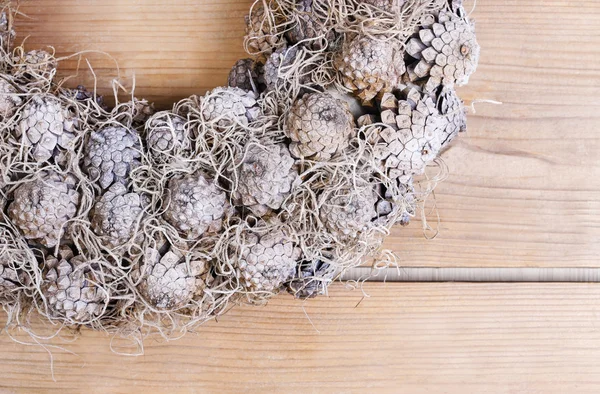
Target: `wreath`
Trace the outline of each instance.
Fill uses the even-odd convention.
[[[109,107],[95,91],[65,88],[55,77],[58,61],[52,52],[14,47],[16,10],[5,4],[0,21],[0,208],[0,301],[8,315],[8,327],[26,327],[33,313],[59,327],[87,327],[126,337],[144,337],[157,332],[165,336],[178,335],[227,311],[229,306],[243,302],[261,304],[284,289],[302,300],[326,293],[328,286],[347,270],[371,260],[378,267],[394,264],[395,256],[381,245],[393,225],[407,225],[446,171],[438,157],[466,127],[466,110],[454,87],[466,84],[477,65],[480,48],[460,0],[264,0],[255,2],[247,17],[246,51],[253,57],[236,62],[225,86],[176,102],[171,110],[158,111],[147,101],[133,97]]]

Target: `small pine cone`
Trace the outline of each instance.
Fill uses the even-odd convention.
[[[294,167],[294,161],[285,145],[280,144],[267,147],[263,147],[256,145],[251,145],[244,156],[243,161],[239,164],[238,187],[231,195],[238,205],[247,206],[256,216],[263,216],[271,209],[280,209],[285,198],[290,194],[292,186],[298,175]]]
[[[18,106],[22,105],[22,99],[17,95],[17,91],[14,86],[4,79],[0,77],[0,119],[9,117],[13,115]]]
[[[406,0],[360,0],[359,3],[369,4],[379,9],[389,13],[396,13],[400,12]]]
[[[389,92],[400,84],[401,78],[406,70],[404,59],[404,51],[400,41],[393,39],[384,40],[365,36],[359,36],[351,40],[347,40],[335,63],[336,67],[341,74],[344,86],[354,92],[365,103],[373,99],[381,92]]]
[[[288,282],[287,287],[288,292],[299,299],[307,299],[316,297],[320,295],[324,294],[325,290],[332,281],[335,275],[334,271],[330,269],[330,265],[321,261],[317,261],[307,264],[302,264],[298,266],[296,274],[292,280]]]
[[[168,162],[176,155],[189,148],[190,142],[186,130],[186,120],[168,111],[165,111],[158,114],[150,120],[147,130],[147,145],[153,159],[159,159]]]
[[[106,189],[116,182],[126,183],[128,177],[131,170],[140,164],[139,159],[141,156],[141,147],[136,133],[124,127],[109,126],[91,134],[86,146],[84,160],[84,168],[92,179],[98,181],[102,188]]]
[[[80,194],[76,191],[77,181],[73,176],[46,171],[41,173],[38,179],[21,185],[14,191],[14,201],[10,204],[8,212],[10,217],[14,223],[21,231],[26,239],[32,240],[40,243],[46,247],[50,248],[58,244],[63,236],[67,222],[76,215],[80,198]]]
[[[16,33],[11,24],[9,20],[9,15],[5,12],[0,13],[0,37],[1,41],[0,45],[5,51],[9,53],[12,46],[13,42],[16,37]]]
[[[58,148],[69,149],[75,136],[73,132],[75,129],[74,120],[68,112],[62,108],[60,101],[53,96],[39,95],[35,95],[30,102],[25,105],[21,111],[19,124],[14,131],[16,136],[23,145],[32,147],[32,154],[34,159],[38,162],[42,162],[55,157],[58,152]]]
[[[271,293],[277,290],[294,275],[297,262],[300,256],[300,251],[292,242],[288,240],[283,232],[278,230],[273,230],[265,234],[247,233],[243,244],[239,246],[239,258],[236,262],[236,273],[246,291]]]
[[[37,79],[44,79],[51,81],[55,75],[58,63],[55,57],[45,50],[33,50],[25,53],[21,56],[15,57],[14,62],[13,75],[18,77],[22,76],[28,79],[34,80]]]
[[[0,294],[1,294],[7,291],[11,291],[21,286],[21,281],[19,277],[19,274],[15,266],[16,262],[9,260],[11,259],[0,258]]]
[[[387,93],[383,95],[380,105],[381,109],[381,121],[389,126],[380,130],[379,138],[374,148],[374,154],[376,159],[381,161],[384,169],[392,179],[398,178],[401,183],[408,183],[413,174],[422,174],[428,164],[436,158],[441,148],[441,141],[448,122],[446,118],[441,117],[432,98],[421,93],[416,88],[407,88],[403,93],[406,99],[399,99],[392,93]]]
[[[339,239],[347,237],[357,237],[359,233],[366,231],[370,228],[373,220],[377,217],[377,213],[375,209],[377,203],[378,197],[373,188],[368,186],[356,189],[343,189],[332,195],[324,195],[321,204],[319,215],[321,220],[329,232]]]
[[[116,247],[124,244],[129,241],[135,232],[137,221],[142,211],[141,200],[140,196],[136,193],[127,193],[126,187],[122,184],[118,182],[113,184],[95,204],[91,222],[92,228],[96,235],[104,238],[109,246]]]
[[[473,24],[465,19],[446,12],[441,11],[437,17],[429,16],[417,36],[410,39],[406,46],[406,52],[417,61],[409,67],[408,74],[411,81],[417,81],[421,79],[427,79],[423,89],[429,93],[433,92],[441,85],[451,87],[455,84],[461,86],[467,84],[471,74],[476,70],[480,53],[480,47],[476,39]]]
[[[73,256],[63,250],[60,259],[52,257],[46,261],[46,268],[42,290],[43,294],[47,301],[48,307],[52,316],[66,319],[71,322],[80,323],[86,323],[101,316],[108,301],[106,292],[96,284],[102,283],[101,277],[82,256]]]
[[[84,102],[90,100],[95,100],[99,107],[109,112],[108,106],[104,103],[104,97],[100,95],[96,95],[92,92],[88,91],[83,85],[78,85],[76,89],[71,89],[70,91],[74,99],[80,102]]]
[[[206,273],[208,266],[206,262],[198,260],[186,261],[185,257],[177,251],[170,250],[163,255],[156,249],[148,248],[146,252],[145,261],[147,265],[142,279],[138,287],[145,299],[158,309],[177,309],[185,307],[197,293],[201,292],[205,286],[205,282],[201,279],[201,274]]]
[[[203,97],[201,105],[203,117],[205,122],[216,123],[217,126],[225,128],[233,126],[235,124],[239,124],[246,126],[257,118],[260,112],[256,100],[256,95],[252,92],[233,87],[218,87],[209,92]]]
[[[460,132],[466,132],[467,128],[467,123],[466,110],[462,101],[453,88],[444,87],[437,98],[437,103],[438,109],[441,115],[446,118],[447,122],[441,141],[441,146],[443,150]]]
[[[132,106],[132,119],[134,123],[141,124],[145,124],[148,119],[157,112],[156,111],[153,103],[149,103],[146,99],[141,100],[135,99],[131,102],[128,103]]]
[[[296,61],[296,59],[300,52],[299,47],[292,47],[282,46],[271,54],[268,58],[264,66],[264,78],[267,90],[274,90],[279,87],[283,87],[290,83],[290,77],[282,77],[288,72],[290,68]],[[301,84],[305,84],[310,81],[310,77],[308,73],[300,72],[301,75],[298,82]]]
[[[283,44],[283,37],[276,31],[276,27],[272,25],[272,21],[265,18],[265,11],[263,7],[259,7],[253,9],[251,15],[246,15],[245,19],[246,23],[246,32],[245,41],[248,52],[252,55],[256,55],[261,54],[268,57],[275,49]]]
[[[243,59],[237,61],[232,68],[229,74],[228,81],[228,86],[242,89],[248,91],[256,91],[259,85],[258,80],[259,76],[257,70],[257,63],[252,59],[249,58]]]
[[[164,216],[165,220],[181,233],[189,238],[197,238],[207,232],[216,232],[220,230],[228,208],[225,193],[219,189],[215,182],[211,180],[201,173],[197,173],[179,178],[170,179],[168,186],[168,192],[164,199],[168,204]]]
[[[286,135],[291,139],[290,150],[293,156],[299,158],[313,158],[317,160],[328,160],[336,154],[342,151],[349,145],[349,141],[355,136],[355,125],[353,117],[346,102],[336,99],[327,93],[310,93],[295,102],[291,109],[287,119]]]
[[[293,15],[295,19],[290,22],[295,22],[292,28],[286,32],[286,39],[292,44],[296,44],[303,41],[313,50],[320,50],[325,48],[329,42],[335,39],[334,31],[326,28],[316,15],[313,8],[313,0],[299,0],[296,5],[296,11]],[[322,36],[325,40],[317,39]]]

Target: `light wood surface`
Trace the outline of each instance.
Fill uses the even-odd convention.
[[[436,195],[440,218],[439,235],[434,241],[425,239],[419,222],[415,220],[410,227],[396,229],[386,246],[398,252],[404,266],[525,266],[558,267],[598,266],[600,252],[600,69],[600,9],[595,1],[569,2],[557,0],[531,2],[488,0],[479,2],[473,16],[476,21],[478,37],[483,49],[479,69],[461,93],[465,100],[486,99],[501,101],[503,105],[477,104],[477,113],[469,117],[469,129],[444,156],[450,171],[449,179],[438,187]],[[137,93],[167,107],[175,100],[225,83],[228,70],[235,60],[243,57],[242,38],[244,30],[243,17],[252,2],[248,0],[142,0],[37,0],[23,3],[21,10],[32,19],[20,22],[18,29],[20,38],[28,36],[27,48],[53,45],[60,57],[84,50],[109,52],[120,64],[123,84],[128,87],[135,72]],[[89,58],[98,76],[98,85],[105,94],[116,73],[112,60],[102,55],[89,54]],[[94,85],[84,62],[78,76],[67,83]],[[61,76],[74,75],[78,61],[66,60],[61,67]],[[435,215],[429,215],[430,222],[435,223]]]
[[[51,380],[48,355],[42,349],[14,344],[5,336],[0,337],[2,379],[0,387],[10,388],[9,392],[30,393],[38,391],[105,393],[109,392],[232,393],[274,392],[279,393],[361,393],[376,392],[399,393],[596,393],[600,391],[600,331],[598,327],[600,285],[572,284],[368,284],[364,289],[369,296],[363,299],[360,290],[346,291],[337,286],[329,298],[316,299],[303,304],[282,295],[264,308],[243,307],[233,310],[218,322],[205,325],[198,333],[172,343],[147,343],[145,355],[137,358],[119,356],[109,353],[107,337],[86,331],[77,343],[63,345],[77,355],[53,350],[56,384]]]

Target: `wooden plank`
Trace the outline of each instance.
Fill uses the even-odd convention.
[[[469,131],[444,156],[451,175],[437,189],[437,206],[441,220],[439,236],[433,241],[424,239],[419,221],[406,228],[395,229],[386,246],[399,253],[402,266],[597,267],[600,248],[600,143],[597,130],[600,119],[600,8],[595,1],[567,2],[555,0],[529,2],[490,0],[479,2],[473,16],[477,23],[478,37],[483,49],[479,70],[461,93],[466,100],[487,99],[502,101],[503,105],[478,104],[477,113],[469,117]],[[224,83],[230,64],[242,56],[243,15],[252,1],[246,0],[211,1],[205,0],[142,1],[138,0],[38,0],[22,4],[22,10],[32,18],[19,24],[20,37],[29,35],[28,48],[54,44],[60,56],[86,49],[110,52],[121,64],[124,84],[136,71],[138,96],[147,96],[164,107],[171,101]],[[99,55],[89,55],[103,87],[116,75],[111,60]],[[62,65],[62,75],[72,74],[77,61],[69,60]],[[91,81],[83,69],[70,85]]]
[[[1,390],[13,392],[117,392],[249,392],[379,392],[402,393],[440,392],[553,393],[600,391],[600,332],[597,328],[600,311],[600,285],[548,284],[368,284],[363,288],[370,297],[364,298],[360,290],[348,291],[337,285],[329,297],[302,303],[285,296],[278,297],[265,308],[242,307],[233,310],[217,323],[209,323],[178,342],[163,343],[148,342],[145,356],[125,357],[111,354],[105,335],[84,331],[80,341],[69,343],[66,339],[61,343],[76,356],[53,349],[56,384],[51,380],[48,357],[44,349],[14,344],[5,334],[0,339]]]

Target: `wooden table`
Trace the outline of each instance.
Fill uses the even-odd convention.
[[[75,354],[51,348],[56,382],[52,381],[48,353],[40,347],[16,344],[5,335],[0,338],[1,389],[11,392],[59,391],[118,392],[460,392],[600,392],[600,288],[597,284],[545,283],[367,283],[362,290],[334,286],[328,297],[301,303],[282,294],[264,308],[240,307],[177,342],[146,342],[144,356],[128,357],[111,354],[108,337],[86,330],[75,344],[65,340],[64,347]],[[502,101],[503,105],[476,104],[477,113],[469,117],[469,130],[444,157],[451,175],[436,191],[440,222],[438,238],[425,240],[419,222],[394,232],[387,245],[399,253],[406,267],[600,267],[600,4],[594,1],[530,1],[480,0],[473,14],[483,51],[478,71],[461,93],[467,102],[479,99]],[[32,19],[19,22],[19,37],[28,35],[27,48],[54,45],[59,56],[90,49],[109,52],[120,64],[121,83],[129,87],[135,72],[136,96],[149,98],[165,109],[172,101],[225,83],[229,67],[242,56],[243,19],[251,0],[38,0],[23,4],[21,9]],[[102,91],[117,74],[112,60],[104,55],[88,54]],[[94,85],[82,62],[78,75],[66,83],[73,86],[80,82]],[[77,58],[62,62],[62,76],[76,73]]]

